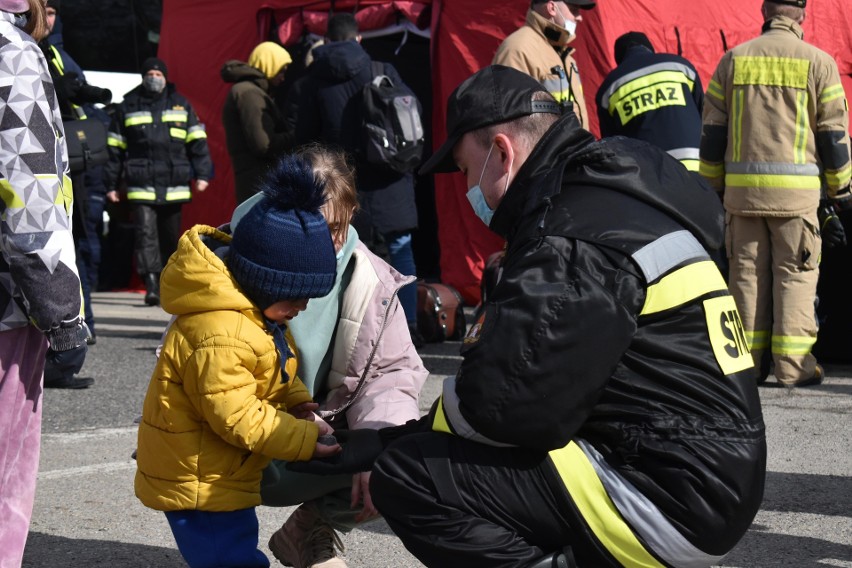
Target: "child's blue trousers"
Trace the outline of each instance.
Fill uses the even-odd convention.
[[[258,548],[258,538],[259,526],[255,508],[250,508],[229,512],[212,512],[195,510],[175,511],[165,512],[179,550],[190,568],[269,568],[270,564],[269,560]]]

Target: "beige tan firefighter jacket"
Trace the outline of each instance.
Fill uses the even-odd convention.
[[[571,53],[575,50],[569,47],[575,36],[563,28],[548,20],[533,10],[528,10],[525,25],[508,36],[499,47],[491,64],[500,64],[523,71],[537,80],[561,103],[568,101],[573,102],[573,110],[577,115],[583,128],[588,129],[588,118],[579,71]]]
[[[830,55],[804,42],[802,28],[789,18],[778,16],[766,22],[762,36],[731,49],[723,56],[708,86],[703,115],[703,129],[700,152],[700,171],[718,191],[724,191],[724,204],[727,212],[749,216],[798,216],[817,209],[822,186],[830,198],[850,184],[850,163],[848,125],[848,106],[836,63]]]

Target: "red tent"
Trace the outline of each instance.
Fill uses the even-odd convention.
[[[217,176],[210,189],[188,205],[184,222],[218,224],[228,219],[234,203],[230,166],[219,115],[228,87],[219,77],[219,69],[226,59],[246,59],[253,46],[275,35],[287,46],[305,30],[322,34],[329,9],[355,11],[362,30],[376,30],[405,20],[431,32],[434,140],[439,144],[445,137],[445,107],[447,97],[464,78],[489,63],[502,38],[522,24],[529,0],[339,0],[335,2],[302,0],[165,0],[159,56],[169,65],[170,77],[195,106],[207,128]],[[575,44],[588,108],[592,110],[597,87],[614,64],[611,48],[616,37],[630,30],[646,32],[657,50],[682,54],[696,65],[706,86],[720,56],[729,48],[760,34],[760,0],[600,0],[596,9],[585,13]],[[503,244],[473,215],[465,198],[466,184],[459,174],[436,175],[435,196],[438,212],[442,280],[458,288],[470,304],[478,301],[479,280],[484,259]],[[823,0],[810,3],[804,27],[807,40],[832,55],[837,60],[847,93],[852,94],[852,12],[846,9],[847,0]],[[592,111],[592,130],[597,131],[596,120]]]

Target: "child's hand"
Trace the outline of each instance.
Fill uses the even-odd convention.
[[[342,447],[335,441],[333,436],[329,436],[328,434],[321,431],[320,436],[317,441],[312,459],[330,457],[342,451]],[[333,443],[329,444],[329,438]]]
[[[310,421],[314,421],[314,413],[320,406],[314,402],[305,402],[289,408],[287,412],[299,419],[302,419]]]

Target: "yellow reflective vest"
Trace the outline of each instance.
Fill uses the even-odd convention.
[[[568,45],[573,41],[574,36],[531,9],[527,13],[526,24],[508,36],[499,47],[491,63],[503,65],[517,69],[535,78],[561,103],[571,102],[582,127],[588,129],[589,125],[587,111],[579,71],[571,53],[575,50]]]
[[[823,187],[830,198],[849,185],[851,173],[848,128],[848,106],[836,63],[830,55],[804,42],[802,28],[790,18],[776,16],[764,24],[764,32],[760,37],[735,47],[723,56],[708,86],[705,101],[700,157],[700,172],[719,191],[723,191],[726,211],[735,214],[761,216],[796,216],[816,210]]]

